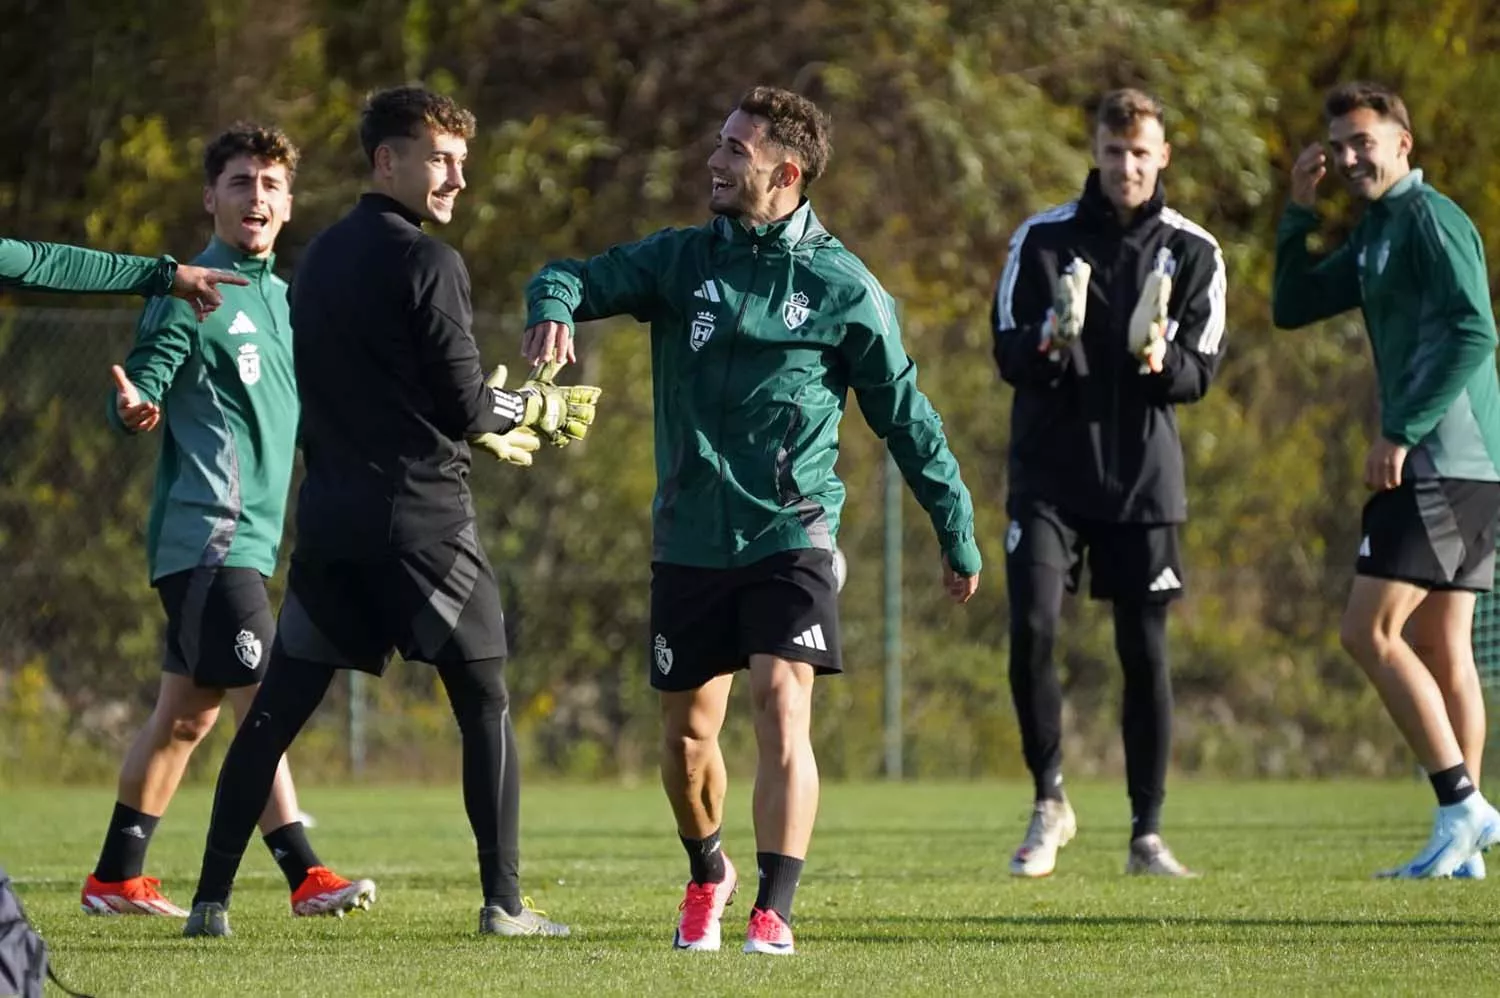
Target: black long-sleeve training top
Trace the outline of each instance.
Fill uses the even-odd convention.
[[[302,409],[301,438],[306,472],[297,507],[297,556],[363,561],[425,546],[458,533],[475,516],[468,482],[470,451],[465,439],[479,432],[507,432],[521,419],[522,401],[515,393],[488,389],[471,327],[470,279],[459,252],[422,231],[419,217],[388,196],[368,193],[343,218],[313,239],[297,271],[290,295],[296,372]]]
[[[1205,395],[1221,360],[1227,286],[1224,259],[1216,240],[1204,229],[1166,206],[1162,185],[1128,226],[1121,227],[1094,171],[1079,199],[1030,217],[1014,234],[992,311],[995,356],[1003,378],[1015,387],[1011,424],[1008,509],[1015,517],[1029,500],[1041,499],[1085,518],[1107,522],[1180,523],[1187,519],[1183,456],[1174,406],[1195,402]],[[1128,352],[1128,325],[1146,278],[1155,269],[1174,277],[1162,373],[1141,374],[1139,360]],[[1083,336],[1054,358],[1038,351],[1040,336],[1061,273],[1077,258],[1092,267]]]

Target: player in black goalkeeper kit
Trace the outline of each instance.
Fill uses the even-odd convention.
[[[1206,231],[1166,206],[1158,176],[1169,160],[1161,105],[1144,93],[1128,90],[1106,94],[1097,113],[1095,164],[1081,198],[1032,217],[1014,234],[994,306],[995,355],[1003,378],[1015,387],[1009,458],[1007,574],[1010,609],[1010,678],[1026,762],[1035,780],[1035,809],[1025,838],[1009,865],[1014,876],[1039,877],[1053,873],[1057,852],[1076,833],[1076,819],[1063,791],[1061,769],[1061,692],[1052,654],[1064,591],[1076,591],[1084,557],[1088,560],[1091,596],[1112,602],[1116,645],[1124,673],[1123,731],[1132,826],[1126,872],[1174,876],[1190,875],[1160,840],[1159,823],[1170,751],[1171,694],[1166,645],[1167,606],[1184,591],[1177,526],[1187,519],[1183,460],[1174,407],[1203,397],[1218,365],[1224,330],[1225,267],[1218,245]]]
[[[455,102],[420,88],[402,87],[372,95],[361,119],[360,137],[373,169],[373,191],[309,246],[292,288],[291,309],[306,475],[297,506],[298,535],[268,674],[226,758],[218,784],[199,886],[185,935],[227,935],[227,905],[233,879],[279,758],[314,711],[339,668],[382,674],[393,651],[436,666],[462,733],[464,802],[476,838],[482,891],[481,934],[567,936],[568,929],[523,904],[518,881],[519,768],[502,667],[507,651],[498,586],[476,532],[467,439],[513,463],[529,465],[540,432],[558,443],[581,436],[592,418],[595,389],[561,389],[536,379],[511,392],[485,379],[472,333],[469,278],[459,253],[421,231],[423,222],[446,223],[464,183],[462,168],[475,119]]]

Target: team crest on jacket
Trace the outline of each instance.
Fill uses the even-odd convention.
[[[238,353],[238,367],[240,378],[245,385],[253,385],[260,380],[261,372],[260,357],[255,344],[245,344],[240,347]]]
[[[262,643],[250,629],[242,629],[236,634],[234,649],[237,659],[248,669],[254,670],[260,662],[263,649]]]
[[[690,345],[694,351],[698,351],[708,342],[715,330],[715,317],[712,311],[700,311],[696,316],[691,325],[690,336]]]
[[[802,325],[810,314],[808,295],[800,291],[793,294],[783,306],[783,319],[788,329],[793,330]]]

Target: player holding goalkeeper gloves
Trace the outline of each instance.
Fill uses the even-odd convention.
[[[199,885],[186,935],[226,935],[230,888],[278,759],[310,717],[340,668],[382,674],[392,652],[435,665],[461,730],[464,800],[477,845],[483,901],[478,930],[492,935],[568,935],[568,929],[523,904],[518,878],[519,764],[503,672],[507,646],[496,578],[477,537],[467,438],[516,463],[528,463],[539,434],[557,444],[582,435],[592,421],[597,388],[559,388],[541,376],[512,391],[486,381],[472,333],[468,272],[457,252],[423,232],[423,223],[447,223],[464,184],[463,166],[475,119],[453,101],[416,86],[373,94],[363,111],[359,136],[372,167],[372,192],[309,245],[290,298],[306,472],[297,507],[298,534],[267,677],[220,773]]]
[[[1107,93],[1097,109],[1093,169],[1080,198],[1029,218],[1014,234],[993,307],[994,352],[1002,378],[1015,387],[1009,457],[1007,572],[1010,613],[1010,679],[1025,759],[1035,781],[1035,805],[1029,829],[1009,868],[1016,876],[1039,877],[1053,873],[1058,850],[1076,833],[1076,819],[1064,793],[1061,769],[1061,691],[1052,656],[1064,591],[1076,591],[1083,558],[1087,555],[1092,597],[1112,601],[1116,644],[1124,674],[1123,732],[1132,825],[1126,872],[1178,876],[1188,873],[1163,844],[1158,831],[1170,751],[1171,693],[1166,644],[1167,605],[1184,591],[1178,532],[1186,517],[1183,460],[1174,407],[1203,397],[1218,365],[1225,326],[1226,269],[1218,245],[1205,230],[1166,206],[1159,175],[1170,159],[1161,104],[1138,90]]]
[[[1356,573],[1340,629],[1343,645],[1365,671],[1434,786],[1438,805],[1431,839],[1417,857],[1386,874],[1401,877],[1484,877],[1482,850],[1500,840],[1500,815],[1478,791],[1486,731],[1485,707],[1470,640],[1476,593],[1493,588],[1496,517],[1500,510],[1500,387],[1495,358],[1497,338],[1483,245],[1473,223],[1455,203],[1432,188],[1408,162],[1414,139],[1401,97],[1378,85],[1355,82],[1331,90],[1323,106],[1330,144],[1306,147],[1292,168],[1291,199],[1277,233],[1273,318],[1278,327],[1294,328],[1359,307],[1371,342],[1379,385],[1380,431],[1366,460],[1365,485],[1374,493],[1364,507]],[[1330,168],[1336,169],[1352,195],[1368,205],[1347,241],[1320,260],[1308,253],[1305,238],[1318,228],[1317,185]]]
[[[746,93],[724,123],[708,165],[710,224],[666,230],[591,258],[550,263],[528,285],[527,358],[572,357],[572,323],[625,313],[651,323],[658,487],[654,504],[650,650],[646,661],[663,710],[662,778],[689,861],[690,876],[673,945],[684,950],[719,950],[723,908],[736,889],[737,874],[719,842],[727,774],[718,741],[735,672],[747,668],[759,756],[753,803],[760,888],[750,912],[745,951],[772,954],[792,953],[791,908],[817,811],[818,779],[810,734],[814,676],[841,671],[834,546],[845,489],[834,473],[839,424],[851,388],[869,425],[881,436],[934,525],[942,554],[942,586],[954,602],[967,602],[979,585],[980,557],[973,536],[973,507],[935,411],[916,385],[916,368],[902,345],[892,300],[861,262],[821,226],[805,196],[829,159],[828,121],[811,101],[788,91],[759,86]]]

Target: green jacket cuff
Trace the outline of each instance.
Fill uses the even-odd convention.
[[[175,279],[178,263],[171,255],[164,255],[158,259],[156,271],[150,286],[147,290],[148,296],[165,296],[171,293]]]
[[[962,576],[973,576],[979,574],[982,567],[982,561],[979,549],[974,539],[970,536],[951,542],[944,551],[953,570]]]
[[[574,324],[572,309],[562,300],[550,297],[545,297],[532,302],[528,311],[527,326],[529,327],[545,321],[553,321],[565,324],[572,328]]]

